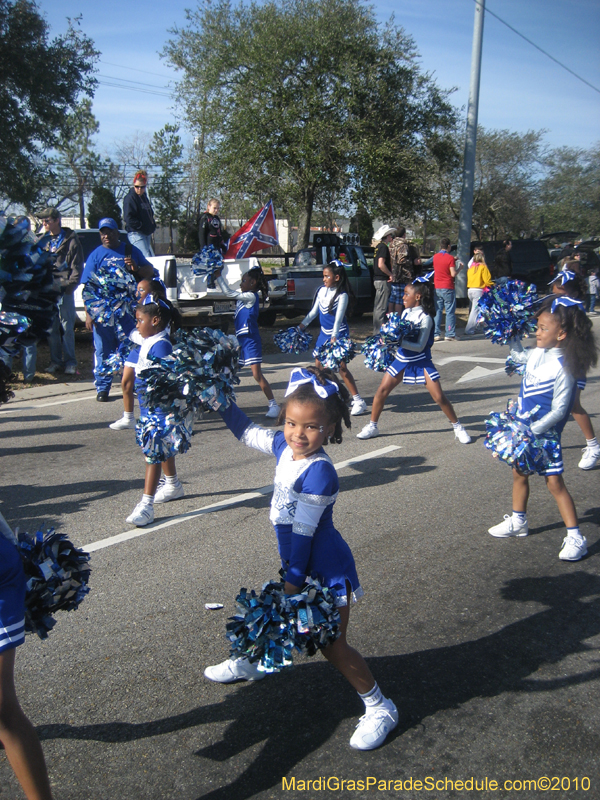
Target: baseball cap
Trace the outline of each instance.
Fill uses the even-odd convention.
[[[55,220],[59,219],[61,215],[57,208],[53,207],[46,207],[37,214],[38,218],[42,220],[46,219],[50,219]]]
[[[118,231],[118,226],[114,219],[110,218],[104,218],[99,221],[98,226],[99,229],[106,228],[110,228]]]

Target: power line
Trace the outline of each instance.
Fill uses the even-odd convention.
[[[134,71],[140,72],[147,75],[153,75],[165,79],[170,80],[169,76],[164,75],[137,68],[134,68],[127,66],[104,61],[101,58],[99,62],[107,65],[129,70]]]
[[[543,54],[549,58],[572,75],[592,89],[600,94],[600,89],[575,72],[552,55],[546,51],[515,28],[492,11],[486,6],[484,11],[495,18],[507,27],[513,32]]]
[[[145,83],[128,79],[117,77],[119,76],[110,76],[97,73],[98,77],[107,79],[112,80],[123,81],[127,83],[135,84],[156,89],[164,90],[168,91],[168,87]]]
[[[159,92],[154,90],[141,88],[141,87],[128,86],[121,84],[114,83],[110,83],[105,81],[98,81],[98,85],[104,86],[123,89],[132,91],[154,95],[163,97],[172,98],[172,93]]]

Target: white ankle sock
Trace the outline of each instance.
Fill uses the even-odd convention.
[[[364,694],[359,693],[359,695],[363,701],[367,710],[380,706],[384,704],[385,699],[377,683],[375,683],[374,687],[368,692]]]
[[[134,412],[130,412],[124,411],[123,416],[123,418],[129,420],[133,420],[134,418]]]
[[[587,447],[592,448],[590,449],[596,450],[600,449],[596,436],[594,438],[590,440],[586,440]]]
[[[142,502],[144,505],[148,505],[152,506],[154,503],[154,497],[153,495],[149,495],[143,494],[141,503]]]
[[[513,520],[519,524],[520,525],[524,525],[527,520],[526,512],[517,512],[513,510],[512,514]]]
[[[461,429],[462,427],[462,425],[458,419],[456,423],[451,423],[453,428],[455,431]]]
[[[582,538],[579,527],[577,526],[578,527],[570,528],[567,527],[567,536],[572,538],[580,542],[582,541]]]
[[[166,483],[172,485],[178,484],[179,480],[177,474],[173,475],[175,476],[165,476]]]
[[[278,405],[276,400],[274,398],[268,401],[268,403],[269,407],[273,407]]]

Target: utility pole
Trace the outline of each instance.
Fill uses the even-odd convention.
[[[457,297],[467,298],[467,288],[466,268],[469,261],[472,223],[476,145],[480,80],[485,4],[485,0],[475,0],[475,13],[469,97],[464,156],[463,179],[457,253],[458,259],[466,266],[458,275],[456,281],[456,289]]]

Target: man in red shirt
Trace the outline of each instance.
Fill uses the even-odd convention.
[[[442,313],[445,307],[446,315],[446,341],[456,341],[455,326],[455,320],[456,300],[454,279],[463,265],[457,266],[455,259],[449,252],[450,242],[449,238],[442,238],[441,243],[441,250],[434,255],[433,259],[436,313],[434,322],[435,326],[434,335],[434,341],[442,341],[441,329]]]

